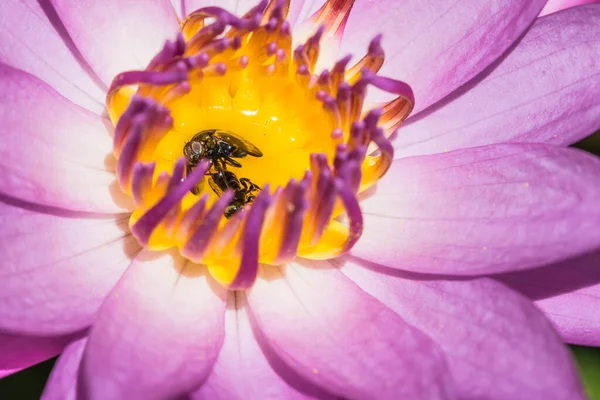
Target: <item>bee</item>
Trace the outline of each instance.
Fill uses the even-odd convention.
[[[232,132],[216,129],[210,129],[201,131],[193,136],[190,141],[185,144],[183,151],[191,168],[195,167],[202,159],[208,159],[217,169],[222,170],[228,165],[239,168],[242,165],[234,158],[243,158],[249,155],[255,157],[263,157],[262,152],[253,144]]]
[[[213,191],[219,196],[221,196],[225,190],[229,189],[233,190],[234,194],[233,198],[225,210],[224,215],[227,219],[232,216],[246,205],[252,203],[255,199],[257,194],[261,189],[260,187],[252,182],[247,178],[242,178],[238,179],[236,175],[232,172],[227,170],[220,170],[209,175],[208,182]]]
[[[262,152],[253,144],[232,132],[216,129],[210,129],[201,131],[193,136],[190,141],[186,143],[183,149],[184,155],[187,159],[186,173],[188,174],[204,159],[208,159],[211,164],[211,171],[214,173],[225,170],[228,165],[239,168],[242,165],[234,158],[243,158],[249,155],[255,157],[262,157]],[[192,194],[198,194],[200,190],[198,185],[192,189]]]

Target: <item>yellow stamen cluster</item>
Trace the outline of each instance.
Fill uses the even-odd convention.
[[[289,2],[273,1],[260,4],[240,19],[214,6],[201,9],[189,15],[182,23],[182,33],[176,42],[169,42],[144,71],[126,72],[115,78],[107,99],[109,113],[116,127],[114,152],[118,159],[117,178],[122,189],[133,197],[137,207],[131,218],[132,231],[145,246],[157,250],[178,247],[183,255],[194,262],[206,264],[215,278],[228,286],[243,287],[246,283],[236,285],[247,263],[280,264],[297,257],[326,258],[337,256],[358,238],[362,226],[351,217],[359,214],[355,194],[376,182],[387,169],[392,159],[380,123],[394,126],[409,113],[412,103],[402,95],[387,105],[382,114],[378,111],[363,115],[363,105],[367,83],[386,87],[373,76],[384,60],[377,37],[368,54],[353,67],[347,70],[348,59],[341,60],[331,69],[315,75],[323,28],[293,50],[290,26],[285,19]],[[211,129],[229,130],[259,148],[264,156],[238,158],[242,167],[228,170],[264,188],[257,200],[228,220],[222,215],[231,194],[216,193],[206,182],[216,167],[205,162],[192,178],[183,157],[183,148],[196,133]],[[350,223],[339,222],[336,217],[350,213]],[[197,182],[200,194],[189,191]],[[269,194],[269,187],[278,189]]]

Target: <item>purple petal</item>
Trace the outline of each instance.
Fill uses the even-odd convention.
[[[88,326],[106,296],[130,263],[130,256],[139,250],[139,245],[127,232],[127,216],[119,219],[84,219],[72,214],[52,214],[53,210],[28,209],[0,202],[0,257],[2,261],[0,268],[0,329],[39,335],[61,334],[75,331]]]
[[[94,112],[100,114],[104,108],[105,89],[86,66],[77,50],[68,36],[64,34],[64,29],[53,11],[52,7],[48,2],[11,0],[3,0],[0,4],[0,14],[4,17],[0,29],[0,62],[20,69],[37,76],[73,102]]]
[[[178,2],[182,4],[180,9],[184,10],[186,15],[192,13],[198,9],[210,6],[216,6],[226,10],[238,16],[241,16],[252,8],[257,5],[258,1],[256,0],[170,0],[173,2]]]
[[[186,7],[185,4],[186,0],[170,0],[171,4],[177,15],[180,20],[183,20],[185,17],[189,12]],[[211,2],[213,0],[207,0],[207,2]]]
[[[338,396],[356,399],[374,398],[381,399],[445,399],[449,396],[445,362],[429,339],[361,290],[326,262],[315,262],[303,261],[302,264],[289,264],[285,267],[265,267],[261,276],[250,291],[248,300],[252,316],[265,339],[265,344],[285,363],[304,379]]]
[[[600,3],[600,0],[549,0],[545,6],[539,16],[541,16],[556,12],[567,8],[574,7],[579,5],[595,3]]]
[[[329,2],[329,0],[304,0],[297,3],[302,3],[296,19],[297,23],[309,22],[308,20],[320,10],[325,4]],[[294,0],[292,0],[292,9],[294,6]],[[311,20],[310,23],[313,25]]]
[[[480,279],[460,281],[435,280],[430,278],[422,280],[391,276],[373,272],[350,258],[340,269],[364,290],[396,312],[410,324],[430,336],[445,352],[456,387],[457,397],[462,399],[517,400],[543,399],[564,400],[584,399],[577,374],[568,351],[542,314],[525,298],[491,279]]]
[[[589,346],[600,346],[600,281],[600,252],[595,252],[580,257],[536,269],[497,276],[497,279],[532,299],[553,323],[564,340],[570,343]]]
[[[145,399],[152,398],[175,398],[196,388],[207,378],[218,355],[223,341],[223,317],[225,309],[225,296],[222,289],[208,278],[205,267],[189,263],[177,255],[142,252],[130,266],[121,280],[105,301],[92,328],[83,360],[80,384],[87,397],[100,399],[117,398]]]
[[[253,399],[268,400],[313,398],[314,392],[305,393],[298,390],[311,389],[311,385],[294,376],[290,377],[280,366],[267,359],[268,353],[264,353],[254,336],[248,316],[245,295],[241,292],[230,291],[228,298],[228,308],[225,315],[225,339],[222,349],[209,377],[199,390],[191,396],[194,400],[207,399],[223,399],[232,400]]]
[[[219,0],[170,0],[172,5],[180,19],[184,20],[186,16],[200,8],[211,6],[215,6]],[[225,0],[225,3],[228,3],[228,0]],[[222,7],[222,4],[217,6]]]
[[[70,336],[55,336],[49,337],[29,336],[5,333],[0,333],[0,378],[6,376],[55,356],[60,353],[66,344],[74,337]]]
[[[217,6],[226,10],[236,15],[241,16],[252,8],[256,6],[259,0],[170,0],[179,15],[184,16],[196,11],[197,9],[209,6]],[[311,15],[310,10],[316,11],[318,8],[313,4],[311,7],[311,3],[320,3],[322,6],[323,0],[316,1],[316,0],[309,1],[303,0],[292,0],[287,18],[293,26],[297,21],[299,22]]]
[[[449,0],[404,0],[400,4],[393,0],[356,0],[351,12],[342,41],[342,54],[365,51],[371,38],[380,33],[384,34],[382,44],[386,54],[385,62],[380,73],[407,82],[414,90],[416,102],[414,113],[424,109],[447,95],[483,70],[500,56],[524,31],[533,21],[545,4],[545,0],[524,1],[520,0],[461,1]]]
[[[292,0],[290,5],[290,9],[288,14],[287,19],[293,26],[299,25],[315,11],[324,3],[324,0],[310,0],[312,1],[304,0]]]
[[[600,5],[576,8],[537,20],[533,27],[507,56],[485,76],[470,82],[446,99],[401,127],[394,143],[396,158],[504,142],[537,142],[564,145],[572,144],[600,128],[600,87],[597,83],[600,78]]]
[[[120,72],[143,69],[163,46],[166,40],[173,39],[179,30],[177,16],[169,0],[91,0],[83,2],[74,2],[70,0],[51,0],[66,29],[81,53],[104,83],[108,86],[114,77]]]
[[[25,367],[21,368],[12,368],[4,369],[0,370],[0,379],[4,377],[8,376],[20,371],[24,368],[27,368]]]
[[[42,395],[42,400],[77,400],[77,379],[80,365],[84,350],[87,342],[87,338],[83,338],[68,345],[64,350],[53,368]]]
[[[115,187],[114,175],[109,164],[112,151],[112,140],[105,126],[106,120],[73,104],[40,80],[22,71],[0,64],[0,122],[5,130],[0,147],[0,193],[34,203],[80,211],[107,213],[123,212],[126,201]]]
[[[390,267],[420,272],[451,274],[482,274],[530,268],[580,254],[600,246],[600,186],[591,184],[600,175],[600,159],[582,151],[539,144],[500,144],[396,160],[371,196],[361,202],[365,223],[363,235],[351,252],[358,257]]]

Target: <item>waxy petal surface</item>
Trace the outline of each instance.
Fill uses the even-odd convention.
[[[536,142],[569,145],[592,133],[600,127],[600,48],[600,5],[575,8],[539,19],[514,49],[485,76],[468,83],[431,109],[419,115],[400,128],[394,144],[396,158],[432,153],[503,142]]]
[[[545,6],[540,14],[542,16],[549,14],[568,8],[586,4],[600,3],[599,0],[549,0]]]
[[[191,13],[198,9],[206,7],[212,7],[214,6],[222,8],[237,16],[241,16],[252,8],[256,6],[258,2],[253,0],[171,0],[174,2],[180,4],[179,9],[176,5],[176,8],[182,12],[182,15]]]
[[[130,257],[139,249],[139,245],[127,231],[127,216],[119,219],[85,219],[75,215],[50,213],[48,209],[33,209],[26,204],[0,202],[0,257],[2,261],[0,268],[0,329],[37,335],[61,334],[76,331],[88,326],[104,299],[130,263]]]
[[[77,104],[99,114],[104,110],[104,87],[90,70],[64,30],[51,5],[46,2],[11,0],[3,0],[0,4],[0,15],[4,16],[0,29],[0,62],[25,71],[34,75],[46,82],[61,94]]]
[[[241,16],[259,3],[255,0],[171,0],[172,3],[177,12],[181,16],[185,16],[200,8],[211,6],[215,6],[220,7],[236,15]],[[310,10],[310,1],[302,0],[293,0],[291,2],[289,12],[287,18],[293,26],[296,21],[300,22],[300,16],[307,17]]]
[[[71,338],[70,336],[42,337],[3,333],[0,333],[0,378],[6,376],[55,356],[60,353]]]
[[[530,270],[501,275],[496,278],[507,285],[529,297],[546,315],[552,322],[565,341],[569,343],[590,346],[600,346],[600,316],[598,312],[600,308],[600,252],[594,252],[577,258],[571,259],[555,264]]]
[[[224,400],[258,400],[301,399],[314,398],[315,392],[302,393],[296,389],[305,390],[310,389],[310,385],[298,377],[288,368],[271,360],[266,359],[270,355],[261,348],[254,335],[248,316],[245,295],[240,292],[229,292],[228,301],[228,307],[225,317],[225,340],[218,358],[209,377],[199,390],[191,396],[194,400],[204,399],[209,400],[219,399]]]
[[[349,259],[340,269],[363,289],[393,310],[415,328],[420,329],[437,343],[444,351],[455,382],[458,399],[517,400],[542,399],[565,400],[584,399],[577,374],[567,349],[544,316],[523,296],[490,279],[479,279],[460,281],[408,278],[383,275],[368,269],[355,260]]]
[[[294,4],[294,0],[292,0],[292,6],[290,9],[290,15],[295,16],[297,24],[301,24],[304,22],[308,22],[312,16],[316,14],[320,8],[324,6],[329,0],[305,0],[297,2],[301,4],[301,8]],[[299,8],[296,17],[294,10]]]
[[[600,159],[578,150],[539,144],[502,144],[459,150],[446,153],[395,160],[390,170],[378,184],[374,194],[360,202],[365,219],[363,235],[351,252],[358,257],[390,267],[420,272],[450,274],[483,274],[531,268],[581,254],[600,246],[600,186],[591,184],[600,175]]]
[[[196,388],[207,378],[218,355],[223,341],[225,301],[223,289],[209,279],[204,267],[188,264],[179,255],[160,254],[149,252],[141,252],[105,301],[92,328],[82,363],[82,370],[79,377],[83,392],[90,399],[125,398],[154,399],[176,398]]]
[[[105,213],[124,212],[128,202],[119,195],[111,165],[112,141],[106,126],[107,120],[73,104],[43,82],[28,73],[0,64],[0,121],[5,132],[0,143],[0,193],[34,203],[72,210]]]
[[[508,49],[531,24],[545,4],[545,0],[492,0],[488,1],[472,0],[459,1],[453,0],[406,0],[399,3],[393,0],[356,0],[347,23],[342,43],[341,54],[352,53],[366,49],[371,38],[379,33],[383,33],[382,45],[387,55],[380,74],[409,82],[414,92],[416,104],[413,113],[417,113],[443,98],[482,71]]]
[[[54,6],[64,25],[79,50],[105,84],[109,85],[116,74],[129,70],[139,70],[145,68],[150,60],[162,47],[166,40],[173,40],[179,30],[177,16],[169,0],[91,0],[83,2],[74,2],[70,0],[50,0]]]
[[[251,313],[267,344],[278,357],[306,380],[338,396],[355,399],[394,399],[403,398],[444,399],[450,397],[445,361],[434,344],[423,334],[409,325],[381,303],[365,293],[337,270],[330,267],[328,263],[303,261],[302,265],[293,263],[280,268],[266,267],[248,295],[248,302]]]
[[[41,400],[77,400],[77,379],[80,365],[84,350],[87,342],[87,338],[83,338],[68,345],[61,354],[53,368],[42,395]]]

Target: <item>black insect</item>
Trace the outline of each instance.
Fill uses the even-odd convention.
[[[193,168],[203,159],[207,159],[214,165],[217,170],[225,170],[227,165],[240,168],[241,164],[234,158],[242,158],[249,155],[255,157],[262,157],[262,153],[256,146],[239,136],[231,132],[217,129],[211,129],[202,131],[193,136],[191,140],[185,145],[183,150],[184,154],[188,160],[188,167]]]
[[[215,193],[220,196],[228,189],[233,190],[234,195],[233,198],[225,210],[224,217],[229,218],[244,207],[247,204],[252,203],[255,199],[257,194],[261,189],[260,187],[252,182],[247,178],[238,179],[236,175],[232,172],[227,170],[221,170],[209,175],[208,181],[210,186]]]
[[[234,158],[242,158],[249,155],[255,157],[262,157],[262,153],[256,146],[232,132],[216,129],[209,129],[200,132],[193,136],[191,140],[184,145],[183,152],[188,162],[186,168],[187,175],[204,159],[208,159],[211,164],[210,173],[216,173],[227,169],[227,165],[240,168],[241,164]],[[198,194],[201,186],[197,186],[191,190],[193,194]]]

